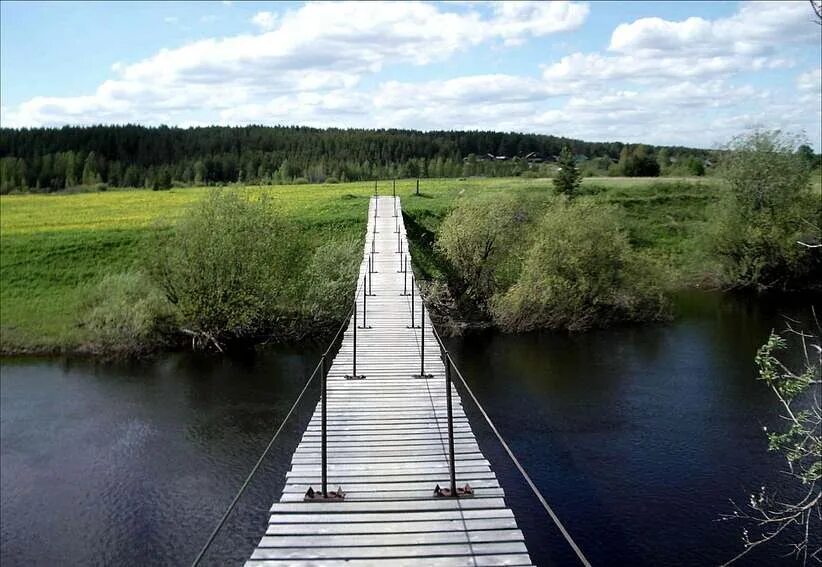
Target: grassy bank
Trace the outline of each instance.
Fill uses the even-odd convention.
[[[13,195],[0,197],[0,245],[3,251],[0,266],[0,325],[3,352],[51,352],[80,349],[86,338],[78,321],[89,287],[98,283],[107,274],[128,270],[140,262],[145,235],[168,225],[210,188],[195,188],[156,192],[139,190],[65,195]],[[625,208],[632,241],[678,270],[689,264],[694,239],[699,233],[709,205],[716,197],[716,181],[705,179],[648,179],[586,178],[582,189],[599,201],[618,204]],[[302,185],[263,187],[239,187],[226,190],[255,194],[266,193],[282,214],[297,223],[310,246],[341,237],[361,237],[365,221],[367,199],[373,192],[373,182],[332,185]],[[472,192],[497,193],[520,192],[537,202],[553,193],[551,179],[473,179],[463,180],[422,180],[420,196],[414,195],[415,181],[403,180],[396,183],[408,221],[416,265],[424,273],[434,273],[439,268],[430,246],[437,228],[457,197]],[[391,193],[391,183],[380,183],[380,194]]]

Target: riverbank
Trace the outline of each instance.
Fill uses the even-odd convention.
[[[89,290],[109,274],[130,271],[141,264],[146,236],[169,225],[213,188],[192,188],[167,191],[115,191],[60,195],[13,195],[0,197],[0,245],[2,252],[0,271],[0,353],[5,354],[90,353],[87,333],[80,319]],[[659,260],[679,275],[682,288],[699,282],[693,251],[710,206],[717,198],[718,181],[709,178],[671,179],[586,178],[581,189],[598,202],[622,206],[632,243]],[[444,267],[432,247],[437,228],[457,197],[479,191],[492,197],[514,191],[539,199],[554,194],[551,179],[468,179],[422,180],[420,196],[415,195],[416,180],[401,180],[396,183],[397,194],[403,199],[415,268],[422,279],[436,278]],[[224,188],[251,195],[266,194],[282,215],[295,223],[311,247],[343,238],[360,238],[363,231],[368,199],[375,187],[371,182],[346,184]],[[321,334],[329,325],[328,321],[305,319],[300,326],[302,335]],[[391,193],[392,183],[381,181],[379,194]]]

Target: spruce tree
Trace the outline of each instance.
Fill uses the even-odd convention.
[[[572,199],[581,183],[581,174],[577,168],[574,156],[567,145],[562,148],[558,161],[559,169],[557,176],[553,179],[554,187],[558,193],[563,194]]]

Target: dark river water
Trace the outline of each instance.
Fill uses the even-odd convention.
[[[811,301],[774,303],[703,293],[688,293],[678,297],[679,318],[667,325],[615,329],[571,336],[546,333],[523,336],[484,334],[449,340],[450,350],[477,395],[548,501],[595,565],[715,565],[739,552],[742,525],[715,521],[731,509],[730,498],[744,503],[759,485],[780,486],[784,461],[767,451],[762,426],[777,424],[778,408],[772,395],[754,379],[753,356],[771,328],[784,329],[784,316],[807,318]],[[66,359],[4,359],[0,365],[0,561],[4,566],[25,564],[187,565],[197,553],[315,365],[322,346],[306,345],[233,358],[188,354],[167,355],[153,361],[116,364]],[[278,497],[287,469],[317,395],[315,388],[285,431],[207,557],[210,563],[241,563],[265,530],[267,506]],[[535,562],[541,565],[574,564],[573,556],[464,395],[465,404],[482,447],[501,480]],[[789,565],[783,546],[756,549],[742,565]]]

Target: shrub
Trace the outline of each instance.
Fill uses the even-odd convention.
[[[732,140],[720,165],[720,173],[726,182],[727,192],[721,206],[714,214],[709,246],[720,262],[720,276],[726,286],[762,289],[788,289],[808,280],[813,284],[813,273],[822,267],[822,260],[817,250],[802,246],[797,242],[816,243],[820,242],[820,203],[810,195],[810,170],[805,160],[794,151],[798,139],[778,131],[758,131]]]
[[[306,270],[305,278],[308,283],[304,301],[305,311],[313,315],[314,319],[331,320],[339,320],[346,316],[351,306],[352,296],[360,263],[362,259],[362,246],[360,242],[353,240],[333,241],[323,244],[316,249]]]
[[[165,291],[169,300],[177,306],[183,323],[189,332],[207,342],[218,344],[236,339],[246,338],[273,328],[284,315],[292,314],[298,302],[298,285],[301,247],[296,229],[275,214],[267,199],[249,200],[231,192],[215,190],[190,209],[154,248],[150,263],[152,273]]]
[[[666,303],[658,283],[658,271],[631,248],[625,233],[620,227],[618,211],[614,207],[585,201],[573,205],[559,199],[537,224],[533,243],[526,255],[518,281],[506,292],[495,297],[492,304],[495,319],[502,328],[512,331],[526,331],[543,328],[581,330],[618,321],[654,320],[664,316]]]
[[[517,265],[512,248],[523,232],[522,228],[529,217],[527,209],[516,196],[508,195],[493,199],[482,196],[461,199],[454,210],[443,220],[439,230],[435,247],[453,265],[464,289],[459,290],[481,304],[485,303],[498,288],[507,286],[514,278]]]
[[[329,184],[337,184],[339,183],[339,179],[335,177],[327,177],[324,182],[324,183]]]
[[[86,301],[86,309],[82,323],[89,335],[89,339],[94,349],[130,353],[145,351],[162,344],[175,327],[174,309],[163,294],[143,272],[126,272],[106,276],[92,289]]]

